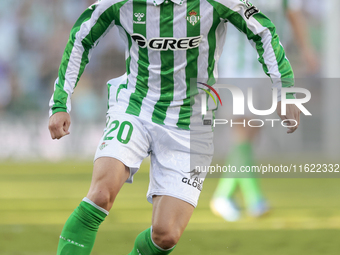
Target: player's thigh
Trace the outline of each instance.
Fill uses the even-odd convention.
[[[194,206],[189,203],[177,198],[164,195],[159,196],[153,196],[153,212],[152,216],[153,238],[156,242],[157,236],[167,236],[174,239],[176,243],[180,237],[185,229],[191,217],[194,210]]]
[[[159,138],[153,143],[151,155],[150,182],[147,194],[147,198],[149,202],[153,202],[153,196],[170,196],[182,200],[196,207],[203,185],[206,174],[206,172],[195,171],[199,168],[210,166],[213,155],[213,134],[210,126],[204,127],[204,130],[192,131],[163,127],[158,125],[154,128],[157,132]]]
[[[130,174],[129,168],[120,161],[114,158],[106,157],[102,157],[97,159],[94,163],[93,174],[90,188],[87,197],[97,205],[102,207],[108,211],[111,207],[113,202],[119,191],[127,179],[129,178]]]
[[[122,112],[118,109],[107,115],[107,125],[105,129],[96,151],[92,183],[89,193],[89,198],[91,197],[98,202],[92,201],[106,209],[111,207],[113,202],[124,182],[132,182],[133,176],[138,170],[143,159],[148,155],[149,147],[149,136],[147,131],[141,122],[134,116]]]

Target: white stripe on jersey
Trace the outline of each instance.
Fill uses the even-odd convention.
[[[186,86],[180,86],[186,78],[186,72],[185,67],[187,63],[186,51],[179,50],[174,52],[174,72],[173,76],[174,80],[174,91],[173,100],[170,105],[167,111],[166,117],[164,121],[165,125],[175,126],[178,121],[179,117],[180,107],[183,103],[183,100],[180,98],[186,98]],[[187,25],[188,21],[186,19],[187,2],[185,0],[182,5],[174,5],[174,19],[178,22],[174,22],[173,37],[176,38],[183,38],[187,37]]]
[[[129,92],[127,93],[129,94],[124,96],[128,98],[122,98],[122,100],[127,101],[130,97],[131,93],[133,93],[135,89],[136,79],[138,72],[138,67],[137,63],[138,57],[138,47],[135,42],[136,41],[130,40],[132,41],[132,45],[130,51],[128,47],[128,41],[126,44],[126,49],[127,47],[126,54],[126,58],[130,57],[131,58],[130,65],[130,73],[128,76],[128,90],[125,92]],[[122,30],[121,34],[125,33],[132,34],[133,32],[133,6],[132,2],[126,2],[120,9],[120,20],[121,26],[119,26],[119,29],[123,29]],[[132,18],[127,18],[125,17],[130,17]]]
[[[207,36],[202,38],[202,40],[199,46],[198,67],[197,69],[200,70],[198,77],[208,79],[209,51],[209,45]],[[208,36],[209,31],[213,24],[213,6],[206,1],[207,0],[204,0],[200,1],[200,13],[201,17],[204,17],[204,22],[200,22],[200,28],[201,34],[207,34]],[[205,82],[208,80],[203,80],[200,82]]]
[[[151,119],[155,105],[159,99],[161,94],[161,79],[160,75],[161,61],[161,51],[150,51],[149,49],[148,54],[149,62],[149,66],[148,91],[146,96],[143,101],[141,109],[140,116],[147,119]],[[155,15],[146,15],[146,23],[149,24],[146,29],[146,38],[155,38],[160,37],[160,8],[153,9],[155,5],[148,4],[146,8],[147,13],[151,12]],[[158,69],[158,73],[154,71]]]

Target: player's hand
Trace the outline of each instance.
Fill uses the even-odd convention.
[[[282,120],[289,120],[287,119],[295,120],[297,123],[298,124],[294,127],[288,127],[288,131],[287,132],[288,134],[292,133],[298,128],[300,121],[300,110],[297,106],[292,104],[288,104],[286,107],[286,115],[282,115],[281,112],[281,102],[278,102],[277,107],[277,113]],[[294,121],[285,121],[286,125],[293,126],[296,124]]]
[[[71,123],[70,116],[68,113],[64,112],[57,112],[50,117],[49,122],[49,126],[48,126],[52,139],[59,139],[66,135],[70,134],[69,130],[68,132]]]

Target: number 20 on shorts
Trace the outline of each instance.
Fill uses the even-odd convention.
[[[128,121],[124,121],[120,124],[121,123],[117,120],[113,120],[115,121],[112,121],[108,128],[109,130],[104,137],[104,141],[107,140],[111,140],[116,136],[108,136],[110,135],[114,135],[110,133],[117,133],[113,131],[116,131],[118,128],[117,137],[116,135],[117,140],[123,144],[127,144],[130,140],[132,132],[133,132],[133,128],[132,124]]]

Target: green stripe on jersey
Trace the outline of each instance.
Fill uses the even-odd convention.
[[[131,37],[129,35],[125,30],[126,35],[128,39],[128,48],[129,56],[126,60],[126,71],[128,76],[130,73],[130,69],[131,57],[130,50],[131,52],[132,42]]]
[[[220,23],[219,16],[216,10],[214,8],[213,13],[213,23],[211,28],[208,34],[208,43],[209,47],[208,66],[208,71],[207,69],[209,80],[214,81],[215,78],[213,72],[214,72],[215,64],[215,60],[216,40],[216,30],[218,26]],[[211,83],[214,84],[215,82]]]
[[[66,101],[67,103],[68,93],[64,89],[65,78],[66,72],[68,66],[71,53],[74,46],[75,38],[77,32],[79,31],[82,24],[90,19],[92,14],[95,9],[86,9],[76,22],[71,30],[69,39],[63,54],[61,64],[59,68],[59,79],[56,85],[56,88],[53,97],[54,104],[52,108],[52,112],[53,114],[59,111],[67,111]]]
[[[289,87],[294,85],[293,79],[294,77],[293,71],[290,65],[288,60],[286,58],[285,53],[282,46],[281,47],[280,42],[278,34],[276,33],[276,29],[273,23],[264,15],[261,13],[257,13],[259,14],[254,15],[254,17],[262,26],[267,27],[270,31],[272,38],[271,44],[274,50],[277,49],[281,48],[281,50],[275,52],[275,56],[278,64],[278,68],[281,75],[281,77],[285,77],[285,82],[283,82],[282,86],[285,87]]]
[[[127,89],[127,85],[128,81],[127,80],[125,84],[120,84],[117,90],[116,94],[116,98],[115,98],[118,103],[118,98],[119,94],[122,89]]]
[[[243,18],[239,13],[234,11],[223,5],[214,1],[208,0],[216,9],[221,10],[220,12],[220,16],[225,19],[226,19],[232,23],[235,27],[241,31],[247,36],[248,40],[253,40],[256,44],[256,49],[258,53],[259,57],[258,61],[262,64],[264,72],[268,75],[269,70],[266,64],[265,64],[263,56],[264,52],[263,44],[259,35],[255,35],[248,27],[246,22]]]
[[[164,121],[166,117],[166,113],[168,108],[170,104],[173,99],[174,91],[174,54],[173,50],[168,49],[167,51],[161,51],[160,56],[162,65],[160,74],[161,84],[160,98],[154,106],[154,110],[152,116],[152,121],[156,123],[164,125]],[[174,3],[170,1],[168,3],[164,3],[160,5],[160,37],[173,37],[173,29],[174,7]]]
[[[143,48],[136,46],[140,49],[138,51],[139,57],[137,62],[138,66],[138,74],[136,80],[135,92],[130,95],[129,104],[127,108],[126,113],[134,115],[139,116],[141,109],[143,99],[146,97],[149,88],[148,85],[148,79],[149,75],[148,66],[149,68],[148,47]],[[132,15],[135,13],[142,13],[147,14],[147,0],[133,0],[133,11]],[[137,33],[143,35],[146,39],[146,24],[133,23],[133,33]],[[130,18],[133,19],[133,16]],[[129,42],[130,44],[131,37]]]
[[[234,25],[241,31],[246,34],[249,40],[253,40],[256,44],[256,49],[258,53],[259,57],[258,61],[262,64],[264,72],[270,77],[268,67],[264,60],[264,49],[261,36],[259,35],[255,35],[248,27],[246,22],[240,14],[219,3],[212,0],[206,0],[210,3],[219,11],[219,15],[223,18],[228,20]],[[289,62],[285,55],[283,48],[280,44],[278,36],[276,34],[276,30],[274,25],[265,15],[260,12],[252,16],[263,26],[268,28],[272,36],[271,44],[273,47],[274,53],[277,61],[279,73],[283,76],[290,78],[291,74],[293,77],[293,73]],[[291,79],[290,84],[286,83],[285,87],[293,85],[293,80]]]
[[[77,79],[77,84],[78,82],[80,77],[89,61],[89,55],[90,51],[95,45],[95,44],[104,34],[110,26],[113,20],[114,14],[114,9],[112,8],[108,8],[98,19],[96,23],[91,29],[86,37],[82,40],[82,44],[84,47],[84,51],[79,72]]]
[[[119,8],[117,11],[117,17],[115,23],[115,25],[119,26],[124,29],[128,42],[128,52],[130,53],[131,48],[132,44],[132,41],[130,36],[127,32],[123,27],[120,21],[120,12],[121,8]],[[126,70],[128,76],[130,73],[130,69],[131,55],[129,54],[128,58],[126,60]],[[126,2],[128,1],[124,1],[124,5]],[[121,7],[123,6],[119,6]]]
[[[112,84],[107,83],[109,84],[107,84],[108,92],[108,96],[107,107],[109,110],[109,105],[110,101],[109,103],[110,99],[110,92]]]
[[[69,64],[69,60],[72,53],[74,47],[74,43],[76,39],[76,35],[80,30],[84,24],[86,22],[91,19],[91,17],[96,10],[98,5],[93,5],[85,11],[76,22],[71,31],[69,40],[66,47],[63,55],[61,64],[59,70],[59,80],[57,84],[53,99],[54,100],[54,104],[52,108],[52,114],[53,114],[59,111],[67,111],[67,101],[68,95],[64,88],[65,82],[65,78],[66,74]],[[71,71],[78,74],[76,80],[73,90],[76,86],[85,68],[89,61],[89,56],[90,50],[94,48],[97,42],[105,33],[110,27],[121,7],[127,0],[115,4],[107,8],[98,18],[93,26],[88,32],[85,37],[81,42],[84,51],[83,52],[79,68]]]
[[[186,52],[187,64],[185,69],[186,77],[186,84],[187,88],[186,93],[187,98],[183,100],[183,104],[180,109],[179,118],[177,125],[180,128],[188,130],[190,125],[190,119],[192,112],[192,106],[195,102],[194,96],[192,96],[193,92],[191,90],[191,86],[190,81],[192,78],[196,79],[198,75],[198,69],[197,65],[199,52],[199,47],[195,48],[189,49]],[[193,25],[187,21],[187,37],[192,37],[200,35],[200,20]],[[191,16],[188,14],[192,11],[196,12],[198,17],[200,14],[200,1],[188,0],[187,3],[187,16]]]

